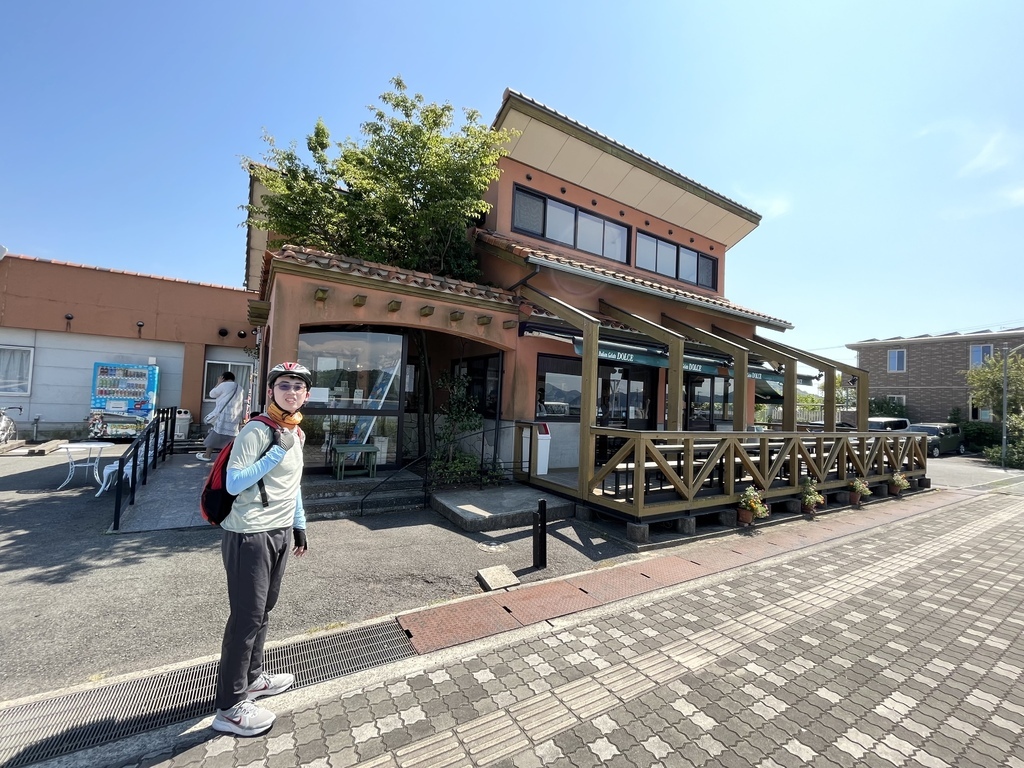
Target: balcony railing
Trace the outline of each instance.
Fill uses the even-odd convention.
[[[642,431],[594,427],[590,429],[597,461],[593,468],[579,466],[575,494],[583,502],[636,520],[669,519],[736,506],[741,492],[751,484],[764,491],[768,503],[798,498],[800,482],[804,477],[813,477],[821,494],[847,490],[850,480],[859,477],[870,485],[886,484],[896,471],[912,479],[925,476],[927,467],[927,436],[919,433],[841,432],[686,432]],[[568,486],[535,473],[535,436],[528,432],[529,472],[522,471],[519,456],[514,463],[515,478],[565,493]],[[519,446],[530,423],[519,422],[514,445]]]

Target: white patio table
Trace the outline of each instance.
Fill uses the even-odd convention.
[[[68,443],[59,447],[67,453],[69,465],[67,478],[56,490],[60,490],[67,486],[78,469],[92,470],[93,477],[97,485],[102,485],[99,469],[99,463],[104,449],[113,446],[112,442],[86,441],[88,442]]]

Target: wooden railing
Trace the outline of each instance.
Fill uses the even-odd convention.
[[[924,477],[927,467],[927,436],[919,433],[842,432],[815,433],[799,432],[686,432],[640,431],[591,427],[598,463],[593,469],[579,468],[586,476],[584,502],[638,520],[655,517],[664,519],[736,506],[741,491],[752,484],[764,491],[768,503],[797,498],[802,478],[813,477],[821,494],[847,490],[850,480],[858,476],[871,485],[883,485],[897,471],[911,478]],[[531,464],[529,476],[521,472],[522,478],[545,487],[552,483],[536,475]],[[515,446],[521,445],[521,428],[516,432]]]

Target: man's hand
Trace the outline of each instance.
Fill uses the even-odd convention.
[[[209,413],[204,419],[204,423],[209,424],[210,424],[214,423],[215,419],[215,415],[213,413]]]
[[[275,443],[284,449],[286,452],[290,450],[295,443],[296,439],[294,432],[284,429],[278,429],[274,431],[275,437]]]
[[[305,529],[293,528],[294,547],[293,552],[294,555],[300,557],[304,555],[308,549],[306,534]]]

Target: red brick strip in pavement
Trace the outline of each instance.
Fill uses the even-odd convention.
[[[662,585],[652,582],[650,578],[635,570],[614,567],[594,571],[569,578],[566,581],[584,592],[600,604],[602,604],[648,592]]]
[[[647,576],[658,586],[662,587],[673,586],[677,584],[707,575],[707,569],[685,558],[674,555],[665,555],[640,562],[630,562],[620,567],[626,570],[634,570]]]
[[[519,628],[521,623],[494,601],[489,599],[472,599],[426,609],[398,617],[399,625],[406,631],[417,653],[423,654]]]
[[[805,526],[788,520],[779,525],[755,527],[750,536],[724,537],[697,550],[679,555],[664,555],[553,581],[530,584],[446,605],[419,610],[398,617],[399,625],[409,633],[413,647],[421,654],[457,645],[687,581],[860,532],[972,498],[973,494],[944,490],[914,493],[899,499],[878,500],[859,509],[843,509],[821,515]]]
[[[523,586],[504,593],[490,593],[494,600],[509,610],[510,614],[525,625],[600,606],[601,602],[583,592],[576,586],[565,580],[558,580]]]

